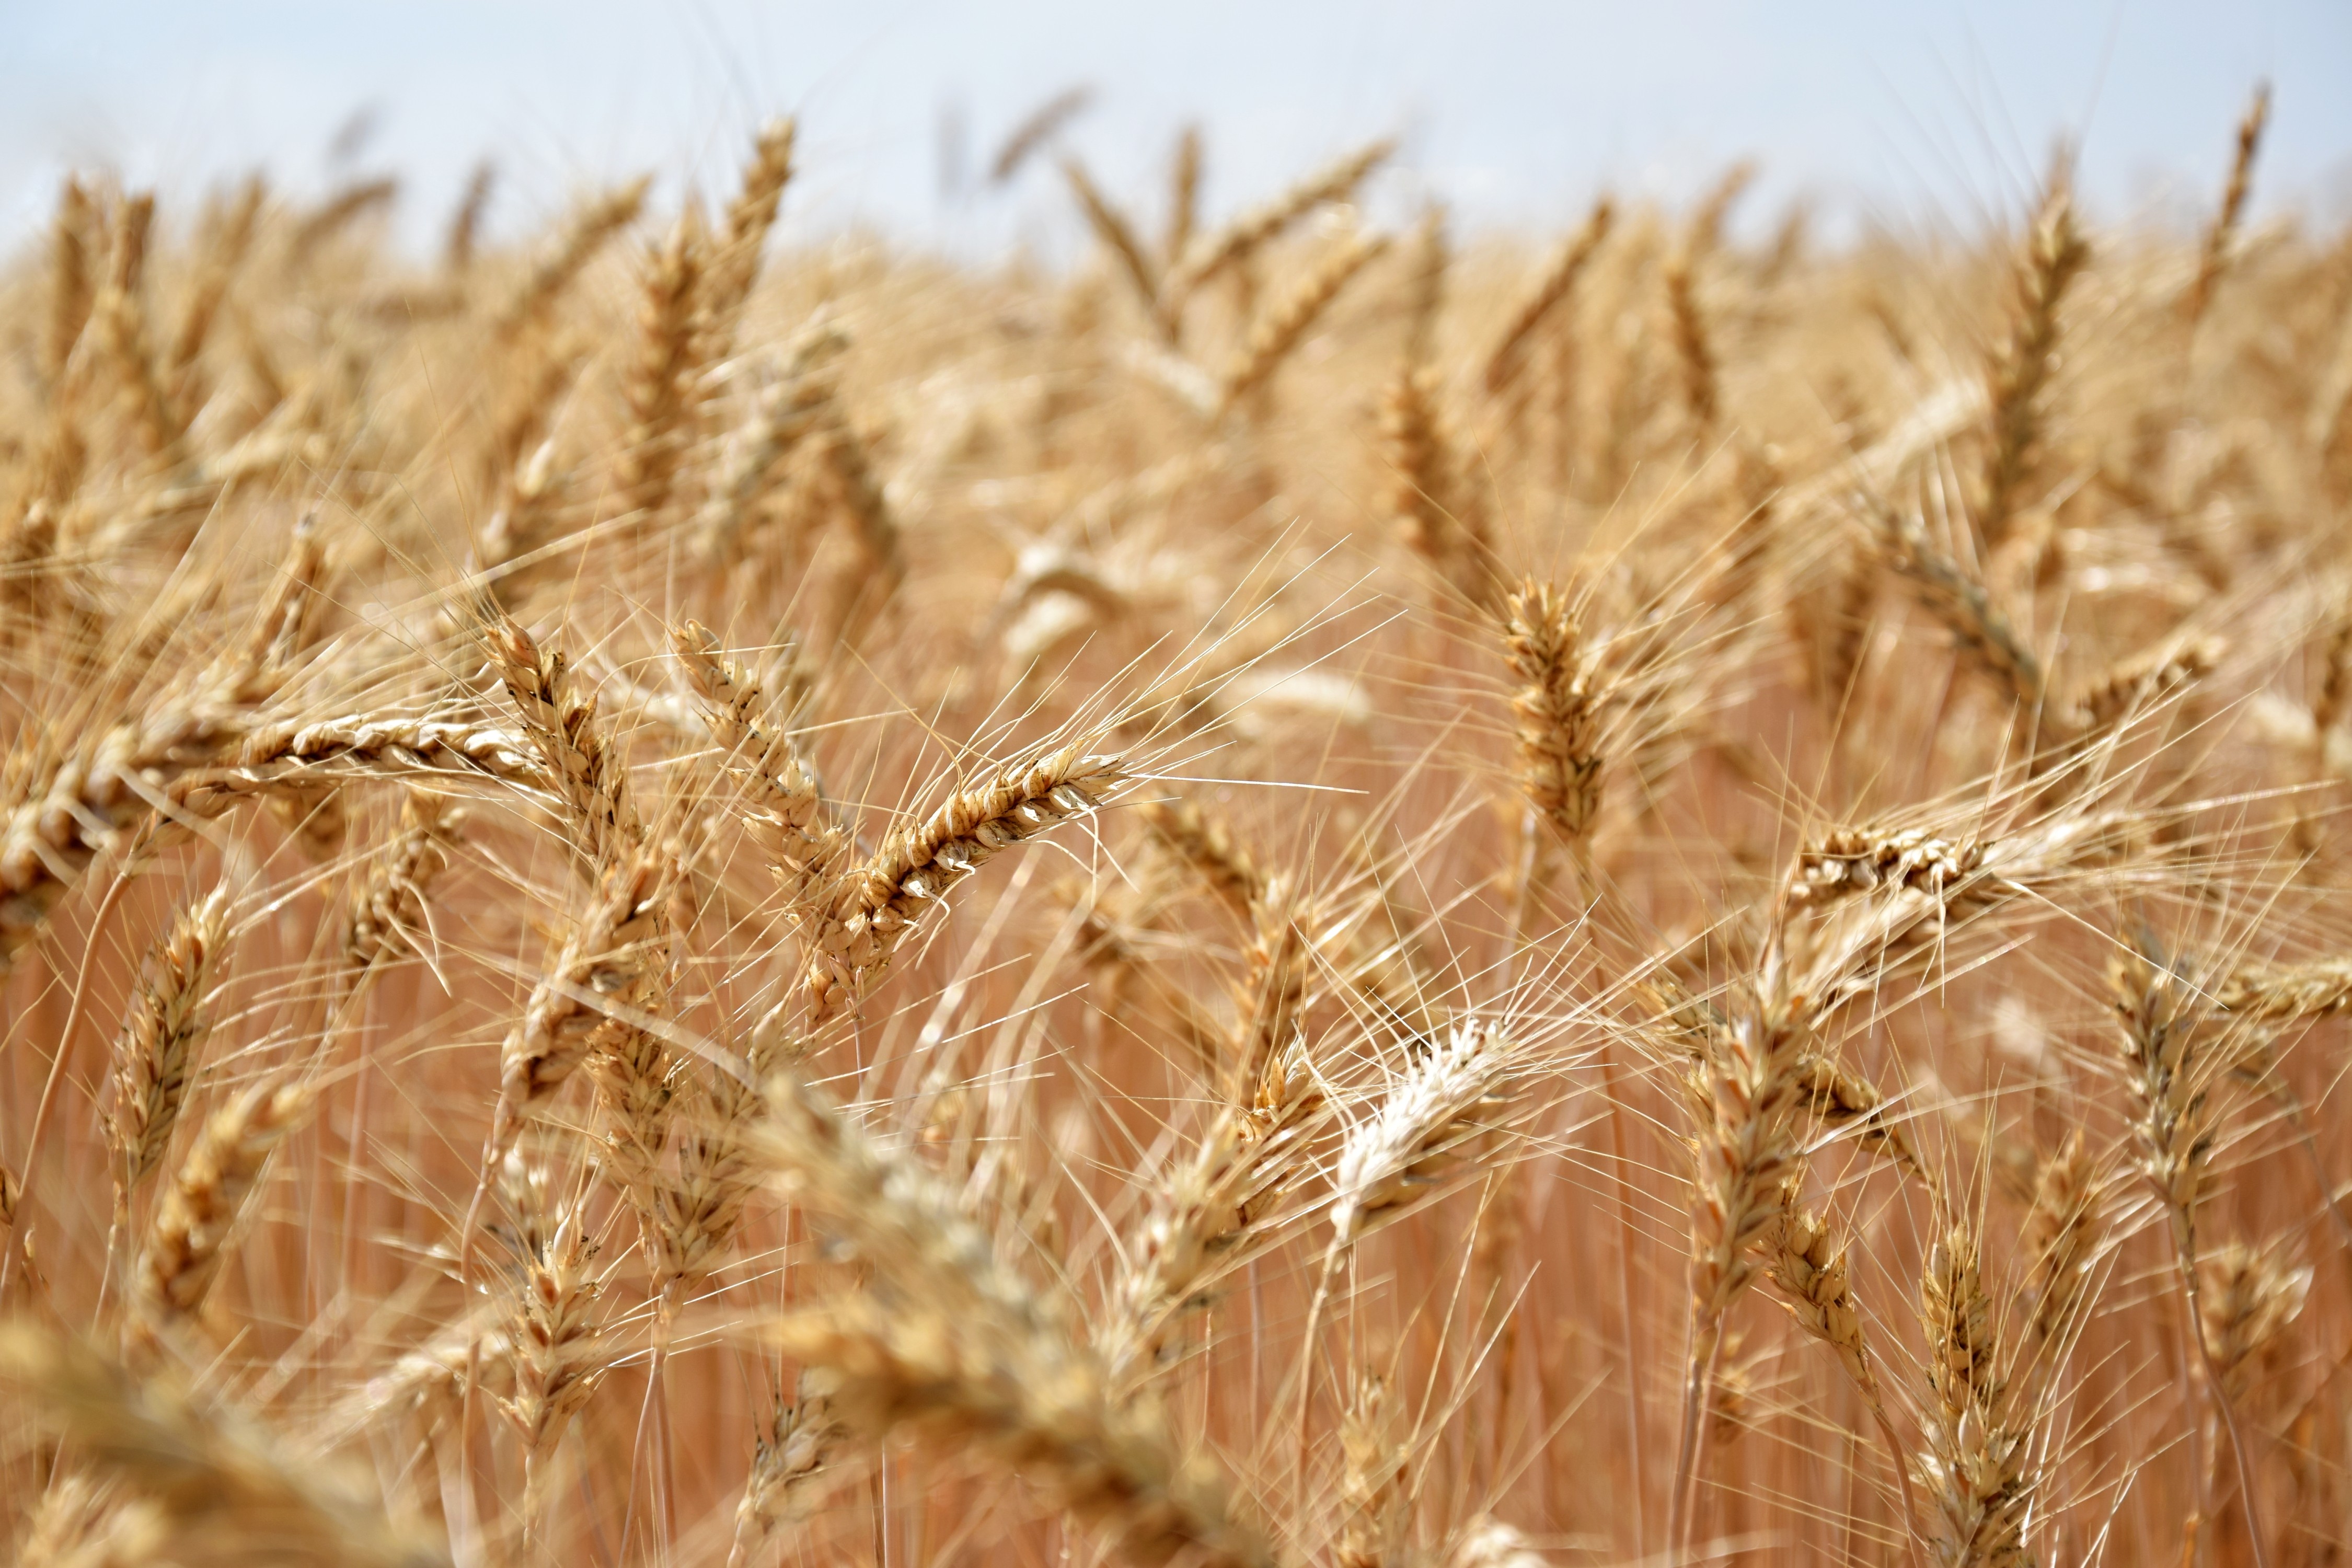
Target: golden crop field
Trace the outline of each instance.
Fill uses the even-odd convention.
[[[2200,233],[2095,223],[2058,161],[1997,233],[1832,244],[1787,221],[1734,225],[1746,168],[1684,211],[1603,200],[1547,251],[1426,218],[1387,233],[1364,216],[1391,148],[1361,147],[1242,211],[1202,211],[1202,136],[1183,137],[1161,189],[1115,190],[1065,160],[1077,265],[960,262],[859,236],[772,244],[794,185],[792,123],[763,131],[728,188],[657,201],[644,179],[591,191],[526,242],[484,242],[485,174],[428,259],[393,241],[386,181],[298,202],[254,182],[208,195],[78,177],[0,279],[0,1527],[26,1563],[859,1564],[877,1568],[1535,1568],[1581,1563],[2326,1564],[2352,1538],[2352,1139],[2341,1119],[2352,979],[2352,237],[2245,213],[2268,101],[2257,94]],[[1049,122],[997,160],[1052,177]]]

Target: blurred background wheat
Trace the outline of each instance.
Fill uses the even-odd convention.
[[[2036,126],[1954,187],[1801,200],[1759,124],[1703,179],[1559,172],[1522,158],[1449,206],[1442,138],[1392,102],[1282,164],[1219,94],[1144,147],[1104,84],[1045,83],[985,140],[945,113],[926,193],[873,165],[845,208],[824,133],[770,118],[645,174],[619,156],[515,182],[498,145],[422,199],[352,121],[328,178],[211,175],[214,153],[142,172],[139,140],[61,171],[40,135],[0,142],[39,202],[0,281],[0,1521],[24,1563],[961,1563],[1509,1568],[1563,1563],[2326,1563],[2352,1536],[2352,1136],[2337,1124],[2352,942],[2352,242],[2326,192],[2345,113],[2298,56],[2265,83],[2214,49],[2231,102],[2187,135],[2211,178],[2131,196],[2105,123]]]

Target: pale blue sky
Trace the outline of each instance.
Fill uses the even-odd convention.
[[[2104,216],[2200,210],[2220,181],[2234,119],[2255,79],[2271,78],[2278,99],[2258,192],[2265,211],[2290,200],[2339,216],[2352,206],[2352,0],[2025,0],[1540,5],[1522,0],[1313,0],[1129,5],[1112,0],[625,5],[608,0],[410,0],[404,4],[0,3],[0,233],[18,237],[45,214],[57,174],[68,165],[110,166],[173,193],[257,163],[299,190],[328,183],[327,142],[360,105],[382,111],[358,167],[403,173],[406,232],[430,235],[475,159],[495,153],[505,174],[493,229],[536,221],[582,182],[631,169],[723,185],[754,121],[786,109],[802,114],[804,173],[789,219],[806,233],[857,220],[969,252],[1023,239],[1052,248],[1068,227],[1066,202],[1040,165],[1013,193],[942,200],[939,127],[944,108],[961,115],[977,163],[1028,107],[1074,80],[1097,87],[1097,105],[1067,134],[1114,189],[1150,188],[1176,127],[1195,113],[1209,125],[1213,203],[1246,201],[1348,143],[1396,131],[1406,151],[1379,199],[1400,207],[1434,190],[1470,224],[1564,222],[1599,189],[1685,196],[1736,155],[1762,159],[1767,199],[1805,191],[1840,221],[1915,222],[1934,214],[1962,226],[2021,197],[2058,133],[2080,140],[2085,193]]]

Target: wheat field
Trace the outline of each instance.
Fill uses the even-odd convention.
[[[0,403],[0,1525],[24,1563],[1531,1568],[1551,1563],[2295,1564],[2343,1562],[2352,1535],[2352,1139],[2337,1122],[2352,987],[2352,236],[2244,217],[2268,102],[2257,93],[2200,232],[2096,224],[2060,161],[1985,234],[1822,243],[1804,219],[1736,225],[1746,167],[1685,211],[1603,199],[1551,246],[1365,217],[1392,147],[1357,148],[1240,211],[1201,210],[1206,138],[1187,132],[1159,190],[1106,190],[1039,119],[995,174],[1066,183],[1076,265],[954,263],[857,235],[786,246],[794,129],[768,126],[726,188],[665,197],[645,178],[583,192],[544,233],[489,245],[487,168],[427,258],[394,243],[389,181],[302,202],[254,182],[204,196],[77,177],[7,271]]]

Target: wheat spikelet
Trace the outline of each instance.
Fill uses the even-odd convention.
[[[617,1034],[635,1032],[627,1023],[580,999],[582,993],[606,1003],[635,1007],[653,987],[672,862],[665,855],[641,853],[625,857],[606,868],[586,911],[572,923],[501,1048],[499,1120],[509,1139],[523,1119],[548,1102],[588,1057]]]
[[[814,1091],[786,1077],[774,1086],[762,1145],[795,1194],[829,1220],[877,1274],[887,1301],[857,1295],[779,1323],[775,1340],[786,1353],[828,1371],[827,1411],[873,1439],[907,1428],[950,1447],[975,1447],[1032,1480],[1063,1507],[1100,1530],[1132,1561],[1155,1566],[1179,1556],[1213,1564],[1270,1564],[1267,1550],[1228,1515],[1219,1488],[1202,1465],[1179,1460],[1150,1405],[1115,1399],[1101,1363],[1061,1328],[1059,1314],[1007,1268],[985,1237],[921,1167],[877,1149]]]
[[[1953,841],[1921,829],[1840,828],[1832,829],[1799,854],[1788,900],[1792,907],[1810,907],[1883,888],[1902,888],[1940,898],[1980,867],[1983,850],[1975,843]]]
[[[991,182],[1000,185],[1010,183],[1037,149],[1051,141],[1066,124],[1092,104],[1095,95],[1093,88],[1082,84],[1066,89],[1044,101],[1008,133],[990,164]]]
[[[1106,1394],[1098,1371],[1068,1342],[981,1313],[952,1317],[930,1308],[885,1310],[856,1297],[828,1309],[784,1320],[775,1330],[776,1342],[787,1354],[823,1365],[837,1378],[827,1397],[845,1423],[874,1438],[904,1429],[949,1449],[977,1450],[1025,1479],[1059,1506],[1104,1534],[1128,1561],[1151,1568],[1180,1559],[1217,1568],[1264,1568],[1274,1561],[1269,1552],[1232,1518],[1203,1467],[1179,1459],[1164,1434],[1138,1408],[1114,1404]]]
[[[557,1442],[609,1371],[602,1324],[604,1279],[594,1264],[597,1247],[585,1237],[581,1205],[575,1201],[561,1208],[550,1227],[541,1214],[531,1214],[520,1252],[506,1329],[513,1391],[498,1398],[498,1408],[515,1427],[524,1446],[527,1482],[526,1515],[535,1521],[538,1510],[538,1460]],[[532,1171],[515,1183],[534,1205],[543,1203],[544,1173]]]
[[[1699,300],[1697,271],[1701,256],[1688,240],[1671,253],[1663,273],[1667,312],[1681,374],[1681,388],[1685,407],[1693,426],[1704,440],[1715,429],[1719,415],[1719,368],[1707,319]]]
[[[1426,368],[1434,343],[1438,319],[1444,303],[1446,279],[1451,259],[1444,209],[1433,204],[1424,213],[1406,253],[1405,289],[1405,330],[1402,358],[1407,367]]]
[[[736,1513],[734,1540],[728,1568],[741,1568],[752,1545],[768,1540],[780,1527],[799,1516],[819,1487],[836,1449],[849,1434],[831,1414],[828,1399],[814,1385],[824,1380],[803,1372],[793,1402],[777,1401],[774,1415],[758,1438],[751,1465]]]
[[[267,195],[267,186],[257,174],[243,181],[235,203],[222,218],[194,283],[165,362],[172,383],[172,399],[178,407],[200,407],[204,400],[194,378],[194,370],[230,289],[252,246]]]
[[[1492,1516],[1483,1516],[1470,1523],[1445,1558],[1446,1568],[1544,1568],[1546,1559],[1532,1548],[1523,1531]]]
[[[214,988],[213,970],[222,956],[229,909],[226,889],[220,889],[182,910],[149,955],[148,968],[115,1048],[114,1106],[107,1125],[107,1137],[115,1155],[118,1205],[126,1209],[131,1194],[168,1152],[185,1094],[212,1022],[205,1010]]]
[[[59,1475],[47,1486],[32,1510],[15,1559],[21,1568],[132,1568],[159,1559],[170,1536],[163,1511],[148,1500],[123,1497],[117,1489],[102,1485],[78,1470]]]
[[[397,179],[381,177],[352,182],[331,195],[297,226],[288,244],[289,265],[299,266],[367,215],[390,205],[398,196],[399,185]]]
[[[580,697],[562,650],[544,654],[521,625],[491,605],[483,605],[480,637],[492,663],[544,763],[547,779],[565,808],[581,858],[592,868],[608,867],[626,847],[643,841],[644,830],[629,788],[624,759],[615,755],[598,719],[593,697]]]
[[[732,1240],[760,1179],[747,1141],[747,1131],[762,1111],[757,1085],[708,1064],[677,1094],[684,1103],[670,1110],[675,1125],[668,1140],[676,1151],[677,1174],[658,1194],[656,1210],[656,1278],[664,1288],[700,1279],[709,1272]],[[771,1048],[755,1035],[754,1056],[770,1058],[753,1063],[754,1068],[782,1069],[793,1052]]]
[[[1876,542],[1884,561],[1908,582],[1920,603],[1944,623],[1960,647],[2029,714],[2038,711],[2046,695],[2046,678],[2042,663],[1993,600],[1990,590],[1928,541],[1924,525],[1915,517],[1902,517],[1882,507],[1875,511]]]
[[[1856,1142],[1866,1152],[1888,1159],[1924,1182],[1930,1182],[1929,1173],[1905,1125],[1892,1116],[1885,1095],[1865,1079],[1829,1057],[1818,1054],[1808,1057],[1799,1069],[1811,1113],[1816,1122],[1833,1132],[1854,1130]]]
[[[1201,185],[1203,169],[1203,139],[1198,124],[1187,124],[1180,134],[1170,176],[1169,213],[1160,251],[1162,267],[1172,267],[1181,260],[1190,247],[1198,226]]]
[[[905,571],[901,529],[881,483],[874,473],[868,443],[836,409],[825,426],[820,451],[838,503],[847,519],[869,570],[869,580],[860,587],[861,608],[869,614],[895,591]]]
[[[1278,1061],[1294,1041],[1299,1018],[1307,1005],[1313,944],[1307,929],[1310,916],[1294,880],[1273,876],[1257,891],[1245,913],[1251,937],[1235,990],[1236,1016],[1219,1079],[1219,1090],[1227,1103],[1238,1102],[1255,1091],[1272,1062]]]
[[[2214,1100],[2235,1053],[2227,1028],[2208,1024],[2190,983],[2166,964],[2146,937],[2130,947],[2120,946],[2109,963],[2109,1004],[2116,1018],[2125,1077],[2137,1100],[2133,1129],[2141,1169],[2168,1218],[2176,1270],[2192,1322],[2204,1319],[2199,1220],[2213,1182],[2212,1161],[2219,1135],[2220,1110]],[[2208,1393],[2228,1434],[2238,1473],[2250,1543],[2259,1568],[2267,1568],[2268,1557],[2251,1463],[2223,1371],[2200,1332],[2197,1340]]]
[[[343,714],[324,719],[255,723],[238,728],[235,749],[224,765],[194,769],[169,786],[175,805],[214,810],[226,802],[255,795],[321,790],[361,780],[501,783],[532,788],[547,786],[552,776],[530,737],[477,719],[396,714]]]
[[[2110,731],[2131,715],[2154,706],[2210,673],[2219,665],[2227,647],[2218,637],[2197,637],[2164,643],[2109,668],[2078,691],[2065,708],[2074,729],[2092,734]]]
[[[95,734],[61,757],[18,749],[5,770],[5,826],[0,826],[0,968],[37,934],[49,911],[104,849],[122,844],[124,831],[149,819],[152,795],[182,788],[201,765],[232,750],[252,722],[254,702],[268,691],[253,689],[242,670],[208,668],[148,702],[134,716],[98,719]]]
[[[2313,1270],[2290,1267],[2275,1249],[2258,1248],[2232,1239],[2200,1262],[2204,1275],[2200,1328],[2207,1352],[2225,1388],[2232,1398],[2242,1398],[2251,1380],[2252,1363],[2272,1346],[2305,1308],[2313,1280]]]
[[[1884,1419],[1881,1397],[1851,1291],[1844,1249],[1833,1246],[1829,1227],[1817,1215],[1791,1201],[1764,1243],[1770,1279],[1785,1298],[1793,1319],[1806,1333],[1830,1347],[1876,1416]]]
[[[1114,1404],[1100,1363],[1061,1331],[1055,1313],[1007,1268],[985,1238],[922,1171],[875,1150],[810,1090],[785,1079],[773,1092],[767,1149],[802,1198],[825,1214],[892,1289],[889,1308],[858,1295],[780,1322],[773,1333],[783,1352],[828,1370],[828,1412],[871,1439],[901,1428],[993,1457],[1107,1535],[1131,1561],[1156,1565],[1181,1555],[1206,1563],[1265,1563],[1271,1556],[1229,1517],[1212,1480],[1177,1458],[1145,1407]]]
[[[100,342],[127,395],[145,450],[162,459],[173,459],[186,427],[184,416],[173,406],[151,349],[142,283],[153,209],[152,193],[142,193],[121,202],[115,215],[107,279],[97,295],[90,312]]]
[[[1271,1059],[1245,1103],[1232,1103],[1220,1112],[1189,1158],[1174,1165],[1137,1238],[1124,1254],[1110,1301],[1111,1316],[1097,1340],[1114,1388],[1126,1388],[1170,1360],[1178,1332],[1189,1316],[1213,1304],[1217,1282],[1244,1254],[1269,1210],[1297,1180],[1313,1130],[1327,1108],[1321,1087],[1303,1051],[1293,1045]]]
[[[2200,1017],[2195,995],[2188,982],[2146,951],[2126,947],[2113,955],[2108,971],[2109,1002],[2118,1026],[2117,1042],[2126,1077],[2136,1100],[2135,1132],[2141,1169],[2165,1206],[2179,1250],[2195,1258],[2197,1213],[2210,1187],[2218,1108],[2211,1101],[2221,1070],[2216,1060],[2218,1041]]]
[[[2352,1007],[2352,962],[2320,961],[2298,965],[2243,963],[2213,986],[2214,1000],[2230,1014],[2267,1025],[2332,1016]]]

